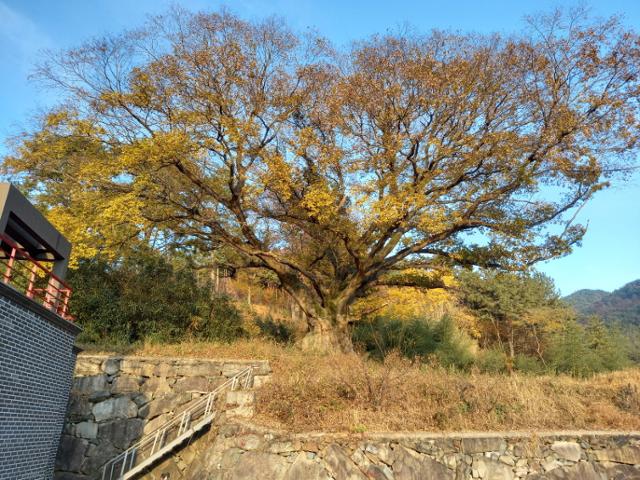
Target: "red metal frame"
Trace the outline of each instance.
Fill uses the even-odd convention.
[[[69,321],[75,321],[74,317],[68,313],[68,305],[72,290],[66,283],[21,247],[12,239],[5,234],[0,234],[0,241],[10,248],[2,247],[0,250],[5,252],[8,256],[0,259],[0,264],[5,265],[5,271],[2,277],[2,282],[20,291],[24,290],[25,296],[35,301],[39,301],[43,306]],[[24,273],[17,268],[16,262],[26,262],[30,265],[26,268],[28,274]],[[46,287],[37,289],[36,284],[39,278],[43,278],[42,283],[46,283]],[[17,283],[18,278],[22,280],[23,286]],[[26,289],[24,284],[26,280]]]

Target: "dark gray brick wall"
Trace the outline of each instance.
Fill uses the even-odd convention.
[[[56,454],[64,421],[75,362],[74,341],[78,331],[77,327],[73,327],[28,299],[22,298],[2,284],[0,288],[0,480],[48,480],[52,478]]]

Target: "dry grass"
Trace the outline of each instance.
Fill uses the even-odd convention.
[[[250,358],[270,360],[274,371],[273,381],[259,390],[256,421],[266,426],[302,431],[310,430],[363,432],[368,431],[409,431],[514,430],[605,429],[640,430],[640,368],[599,375],[585,380],[564,376],[496,375],[454,372],[431,366],[415,364],[393,357],[383,365],[354,355],[325,356],[304,354],[293,347],[285,348],[266,342],[251,340],[231,344],[187,343],[172,345],[146,345],[126,351],[110,352],[137,355],[179,356],[209,358]]]

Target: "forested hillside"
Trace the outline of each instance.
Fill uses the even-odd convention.
[[[611,293],[604,290],[592,289],[581,289],[565,297],[563,299],[577,310],[581,314],[585,313],[596,303],[600,301]]]
[[[611,293],[600,290],[579,290],[563,299],[573,306],[582,317],[586,317],[592,315],[599,315],[606,323],[619,323],[636,325],[640,325],[640,280],[636,280],[627,284]]]

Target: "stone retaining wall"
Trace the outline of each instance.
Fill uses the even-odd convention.
[[[177,358],[117,357],[102,355],[80,355],[77,361],[66,421],[57,457],[55,478],[59,480],[85,480],[97,478],[104,463],[134,443],[146,432],[152,431],[166,421],[183,406],[202,392],[213,390],[227,379],[250,366],[254,366],[254,385],[258,386],[266,380],[271,372],[267,361],[187,359]],[[245,398],[239,400],[236,413],[247,415],[251,413],[251,406]]]
[[[640,479],[640,432],[579,432],[468,434],[452,434],[448,435],[423,433],[393,434],[366,434],[355,436],[323,434],[290,434],[263,429],[246,423],[222,423],[143,477],[147,480],[177,480],[181,479],[236,480],[246,479],[277,480],[462,480],[470,479],[499,480],[525,479],[530,480],[553,479],[562,480],[625,480]]]
[[[567,432],[438,434],[428,433],[361,434],[357,435],[316,433],[296,434],[259,427],[238,418],[252,416],[253,392],[235,391],[227,395],[227,409],[217,419],[212,428],[192,439],[191,443],[144,475],[147,480],[414,480],[520,480],[625,480],[640,479],[640,432]],[[85,480],[97,478],[102,465],[138,439],[144,432],[153,430],[202,391],[210,391],[251,364],[255,367],[255,387],[267,380],[271,369],[266,361],[246,361],[97,356],[81,355],[78,360],[67,420],[57,463],[56,480]]]

